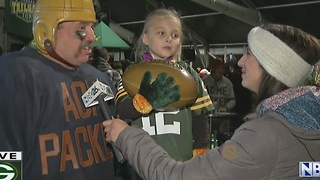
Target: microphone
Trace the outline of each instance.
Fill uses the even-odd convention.
[[[91,86],[82,96],[82,100],[86,108],[93,106],[97,104],[98,104],[105,119],[112,119],[112,118],[109,113],[109,109],[105,102],[114,98],[114,95],[110,87],[105,84],[101,82],[97,79],[95,77],[95,81],[96,82],[92,83],[94,81],[89,81],[89,85],[91,85]],[[118,162],[123,163],[125,160],[122,154],[119,150],[114,144],[113,141],[111,144],[115,154],[118,160]]]

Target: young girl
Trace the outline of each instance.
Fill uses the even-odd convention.
[[[133,100],[121,86],[117,94],[117,109],[122,119],[132,119],[132,125],[142,128],[163,148],[168,152],[169,156],[176,160],[183,161],[190,159],[195,155],[203,154],[209,147],[209,132],[208,121],[206,113],[210,112],[214,108],[207,92],[201,80],[196,71],[191,68],[188,64],[180,60],[182,44],[182,38],[181,21],[177,14],[170,10],[166,9],[158,9],[151,13],[146,19],[143,31],[137,44],[135,53],[137,62],[148,61],[154,59],[161,59],[164,61],[174,61],[183,67],[193,75],[198,85],[198,94],[196,102],[191,105],[175,111],[163,111],[159,112],[155,110],[148,111],[137,109],[133,106]],[[169,98],[168,104],[177,100]],[[158,95],[158,99],[165,98]],[[179,87],[182,88],[189,88],[187,87]]]
[[[173,179],[178,180],[209,179],[213,180],[220,179],[227,180],[240,179],[253,180],[266,179],[270,180],[287,179],[297,179],[310,176],[302,169],[308,169],[308,163],[303,164],[302,161],[311,162],[320,162],[320,88],[315,86],[300,86],[311,73],[314,65],[320,58],[320,44],[318,39],[296,28],[290,26],[271,24],[267,24],[252,29],[248,35],[248,48],[238,63],[242,70],[242,85],[256,94],[256,110],[247,116],[247,121],[236,130],[231,139],[218,148],[211,150],[203,156],[197,157],[185,162],[178,162],[170,158],[163,149],[159,148],[143,131],[133,127],[129,127],[119,119],[103,122],[107,136],[107,141],[113,141],[122,152],[128,161],[144,179]],[[314,170],[315,175],[319,175],[318,171]],[[299,163],[302,168],[299,172]]]

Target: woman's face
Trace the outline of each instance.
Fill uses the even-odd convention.
[[[242,85],[244,87],[252,91],[257,94],[261,80],[262,74],[263,74],[263,70],[261,66],[249,48],[246,48],[241,58],[238,62],[238,66],[241,67]]]

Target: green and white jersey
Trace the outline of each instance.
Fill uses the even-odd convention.
[[[152,113],[147,116],[141,117],[133,121],[133,125],[140,127],[146,131],[156,142],[158,144],[167,151],[169,155],[173,158],[177,160],[186,160],[192,157],[193,144],[192,125],[192,117],[190,108],[184,108],[179,110],[170,112],[160,112]]]
[[[198,76],[197,72],[186,63],[183,61],[177,62],[179,64],[183,67],[191,74],[192,74],[196,81],[198,86],[198,97],[194,103],[186,107],[176,111],[167,111],[157,112],[153,111],[149,114],[145,116],[141,116],[132,120],[132,125],[135,126],[140,127],[146,131],[156,142],[159,145],[166,150],[171,157],[177,160],[184,161],[190,159],[192,156],[193,145],[194,137],[192,125],[194,123],[198,123],[193,121],[193,116],[204,114],[208,113],[214,109],[210,97],[207,92],[201,78]],[[122,102],[125,99],[129,98],[131,99],[123,87],[120,87],[117,96],[117,104]],[[120,116],[128,116],[128,108],[125,113],[120,112]],[[119,109],[120,105],[117,107]]]

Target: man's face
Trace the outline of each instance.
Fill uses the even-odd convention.
[[[224,74],[225,70],[224,72],[224,66],[222,65],[217,66],[219,67],[213,67],[211,70],[211,74],[210,74],[213,79],[216,80],[220,80]]]
[[[59,25],[57,29],[57,33],[55,41],[55,49],[58,55],[67,61],[71,64],[75,66],[79,66],[87,62],[91,53],[94,40],[95,42],[95,37],[93,29],[93,23],[86,22],[72,21],[67,22],[63,22]]]

